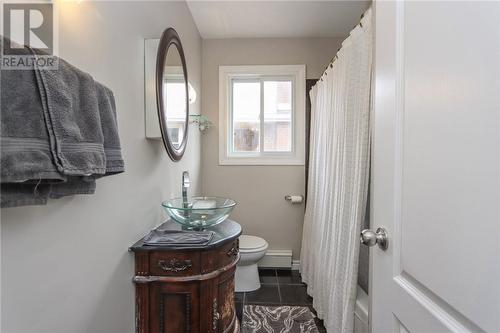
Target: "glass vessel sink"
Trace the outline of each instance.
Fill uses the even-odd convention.
[[[162,206],[173,220],[189,228],[197,230],[212,226],[222,222],[228,218],[236,203],[234,200],[225,198],[213,197],[190,197],[186,199],[180,198],[175,198],[162,202]]]

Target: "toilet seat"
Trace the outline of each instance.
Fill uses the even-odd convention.
[[[247,235],[241,235],[239,238],[239,249],[241,253],[248,253],[259,252],[264,250],[268,247],[268,243],[263,239],[259,237],[255,236]]]

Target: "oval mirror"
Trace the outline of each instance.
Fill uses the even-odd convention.
[[[159,43],[157,55],[156,70],[156,92],[157,106],[161,131],[163,142],[168,154],[173,161],[179,161],[182,157],[186,147],[188,135],[189,106],[188,95],[188,84],[186,64],[183,49],[177,32],[172,28],[168,28],[163,33]]]

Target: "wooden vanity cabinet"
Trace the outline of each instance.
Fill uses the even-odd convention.
[[[241,227],[235,221],[227,220],[217,226],[211,228],[215,233],[210,243],[204,246],[193,246],[180,248],[173,246],[163,246],[159,247],[147,246],[140,240],[130,248],[135,254],[135,275],[133,279],[136,286],[136,332],[141,333],[230,333],[239,332],[239,323],[236,315],[234,299],[234,275],[239,256],[238,237],[241,233]],[[173,230],[179,230],[180,226],[172,222],[167,222],[160,227]]]

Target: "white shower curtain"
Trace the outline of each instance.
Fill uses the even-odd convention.
[[[360,227],[364,217],[367,199],[369,168],[369,123],[372,51],[372,14],[370,8],[362,18],[361,25],[356,26],[345,41],[337,54],[337,58],[311,90],[311,122],[309,184],[301,254],[301,271],[303,279],[308,284],[308,292],[313,298],[313,305],[319,317],[323,319],[328,332],[336,333],[353,332],[354,312],[356,293]]]

